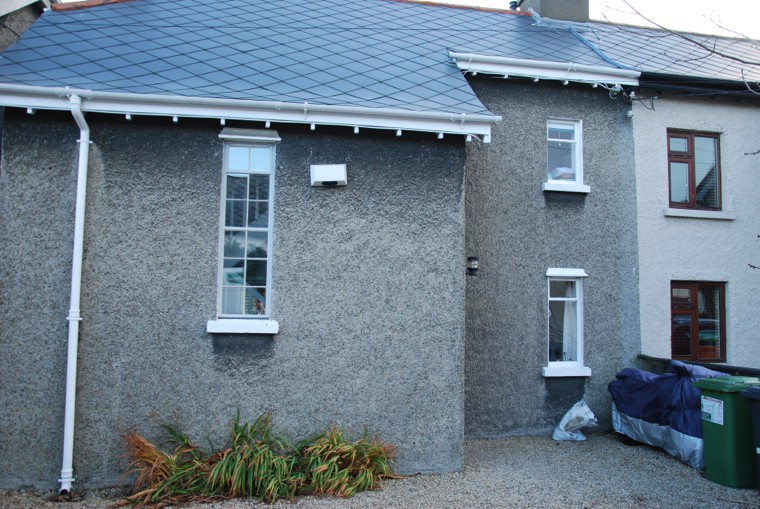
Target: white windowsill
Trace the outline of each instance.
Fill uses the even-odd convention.
[[[672,208],[667,208],[664,215],[668,217],[694,218],[699,219],[707,219],[733,221],[737,218],[735,212],[686,209]]]
[[[543,368],[543,377],[587,377],[591,376],[591,369],[584,366],[548,366]]]
[[[574,183],[564,183],[544,182],[543,185],[543,191],[562,192],[577,193],[588,194],[590,191],[590,186]]]
[[[211,320],[207,322],[207,332],[212,333],[226,333],[273,334],[277,334],[279,330],[279,323],[273,320],[259,319],[219,319],[215,320]]]

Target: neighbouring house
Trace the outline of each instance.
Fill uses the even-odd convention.
[[[45,8],[51,7],[51,0],[5,0],[0,7],[0,51],[5,50],[9,46],[38,18]]]
[[[612,59],[642,72],[632,109],[636,167],[641,317],[641,352],[650,356],[760,368],[760,351],[757,347],[757,332],[760,326],[755,297],[760,293],[760,272],[749,265],[760,265],[760,229],[756,220],[760,215],[760,202],[753,192],[760,187],[760,43],[744,38],[726,38],[590,22],[580,33]]]
[[[447,472],[463,468],[463,438],[549,432],[572,404],[584,397],[606,429],[610,424],[607,383],[640,352],[637,190],[630,91],[639,85],[639,70],[608,58],[577,29],[588,17],[569,16],[575,23],[540,18],[553,1],[542,0],[539,13],[479,10],[383,0],[174,1],[137,0],[46,12],[0,59],[0,104],[6,107],[0,174],[0,341],[6,353],[1,359],[0,486],[50,488],[60,477],[62,490],[122,483],[120,434],[132,428],[151,434],[154,424],[171,420],[193,435],[222,440],[227,421],[238,409],[246,420],[270,409],[278,426],[295,437],[335,422],[359,430],[364,424],[398,446],[399,472]]]

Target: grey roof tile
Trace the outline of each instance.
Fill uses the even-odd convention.
[[[655,29],[598,22],[590,22],[579,33],[612,59],[622,64],[630,66],[642,72],[700,78],[740,81],[760,81],[760,41],[745,39],[722,38],[705,35],[679,32],[671,32]]]
[[[103,91],[274,101],[305,101],[315,104],[488,114],[448,55],[450,49],[538,60],[572,62],[614,68],[568,30],[536,26],[529,16],[381,0],[230,0],[215,2],[208,0],[176,0],[169,4],[151,0],[133,1],[67,12],[47,11],[0,59],[0,82],[54,87],[67,86]]]

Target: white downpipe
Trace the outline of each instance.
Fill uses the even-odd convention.
[[[70,493],[73,480],[73,456],[77,365],[79,326],[81,319],[80,310],[81,282],[83,255],[87,173],[89,157],[90,131],[81,109],[81,98],[74,94],[69,97],[71,111],[80,130],[77,187],[76,196],[75,219],[70,302],[68,317],[68,342],[65,409],[64,424],[63,455],[59,493]]]

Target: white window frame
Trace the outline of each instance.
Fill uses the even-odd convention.
[[[274,224],[274,210],[276,143],[281,140],[275,131],[269,131],[225,128],[219,136],[223,140],[224,150],[220,205],[218,259],[217,274],[217,318],[207,322],[207,333],[240,333],[275,334],[279,332],[279,323],[271,318],[272,247]],[[263,147],[271,150],[270,167],[265,170],[251,170],[247,172],[253,175],[269,175],[269,182],[267,236],[267,264],[265,307],[267,313],[260,315],[231,315],[222,313],[222,303],[224,272],[224,244],[227,177],[229,173],[240,173],[240,171],[229,171],[229,150],[233,147]],[[254,231],[263,231],[262,227],[256,227]]]
[[[548,118],[546,126],[547,154],[546,182],[542,185],[544,191],[584,193],[590,193],[590,187],[583,183],[583,134],[582,120],[576,120],[553,118]],[[548,162],[549,142],[556,142],[571,143],[575,145],[573,161],[573,167],[575,178],[571,180],[565,179],[552,179],[549,173]],[[552,128],[556,128],[565,129],[572,128],[574,133],[574,140],[561,140],[548,137]]]
[[[583,377],[591,376],[591,368],[584,366],[584,306],[583,279],[589,276],[583,269],[571,268],[549,268],[546,273],[547,281],[547,305],[546,358],[547,364],[543,369],[543,377]],[[576,360],[570,361],[552,361],[549,357],[550,340],[549,331],[550,312],[549,307],[552,302],[568,300],[564,298],[552,297],[550,287],[552,281],[571,281],[575,283],[576,295],[573,300],[577,302],[576,308],[577,344]]]

